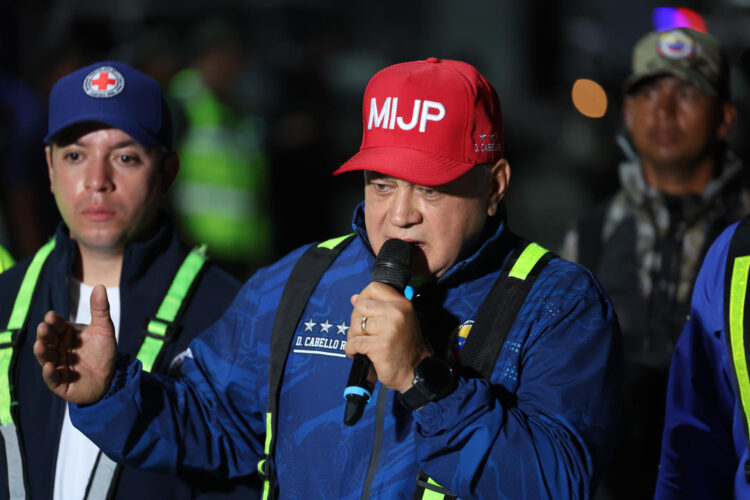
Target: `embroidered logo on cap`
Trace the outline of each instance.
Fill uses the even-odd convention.
[[[501,143],[497,143],[497,135],[494,133],[480,133],[479,135],[480,143],[474,143],[474,152],[499,151],[501,150]]]
[[[399,97],[387,97],[384,102],[382,108],[378,111],[377,101],[375,97],[371,98],[370,112],[368,122],[368,130],[373,128],[394,129],[396,125],[401,130],[407,131],[413,129],[419,123],[418,131],[423,134],[426,130],[427,121],[440,121],[446,116],[446,111],[445,106],[441,103],[428,100],[414,99],[412,106],[412,115],[410,120],[407,124],[403,117],[397,115],[398,111]]]
[[[687,33],[677,30],[661,33],[657,41],[657,52],[663,57],[671,59],[687,59],[693,56],[695,51],[695,45],[693,40]]]
[[[125,81],[121,73],[111,66],[104,66],[94,70],[85,77],[83,84],[83,89],[86,94],[95,98],[108,98],[113,97],[121,93],[124,89]]]

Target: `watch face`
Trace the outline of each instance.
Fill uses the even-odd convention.
[[[428,389],[438,397],[444,396],[450,393],[454,388],[456,380],[453,368],[445,361],[439,358],[433,356],[424,359],[417,367],[416,372],[417,377],[423,380]]]

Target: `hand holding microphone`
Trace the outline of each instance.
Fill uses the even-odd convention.
[[[402,294],[411,277],[411,245],[400,239],[388,239],[383,244],[376,258],[372,273],[372,281],[386,284]],[[392,340],[394,336],[406,335],[406,332],[389,332],[383,314],[373,318],[376,323],[372,329],[386,337],[376,341],[369,337],[367,309],[376,310],[383,307],[388,308],[387,295],[392,292],[375,291],[367,292],[373,285],[369,285],[357,299],[352,317],[352,324],[359,327],[360,335],[350,339],[347,345],[347,352],[356,345],[374,349]],[[353,426],[361,416],[374,388],[374,382],[370,377],[372,362],[366,355],[358,352],[353,357],[353,362],[344,396],[346,400],[344,423]],[[419,338],[404,338],[407,342],[411,341],[412,349],[402,349],[395,357],[396,363],[410,361],[409,351],[420,351],[421,343],[415,316],[407,328],[417,329],[415,333]],[[413,346],[415,339],[419,345]],[[408,372],[413,369],[409,365]],[[394,359],[394,355],[387,358]],[[374,332],[373,337],[377,336]]]

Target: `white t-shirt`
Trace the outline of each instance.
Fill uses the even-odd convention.
[[[99,448],[71,424],[67,403],[60,439],[55,476],[54,500],[74,500],[83,499],[95,464],[99,453]],[[93,287],[70,277],[70,321],[74,323],[90,324],[91,320],[90,299]],[[119,337],[120,311],[120,300],[119,287],[106,287],[110,310],[110,314],[115,330],[115,336]]]

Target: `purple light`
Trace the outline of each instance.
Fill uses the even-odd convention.
[[[680,27],[689,28],[704,33],[708,33],[706,23],[698,13],[690,9],[684,8],[658,7],[652,11],[652,23],[656,31],[663,31]]]

